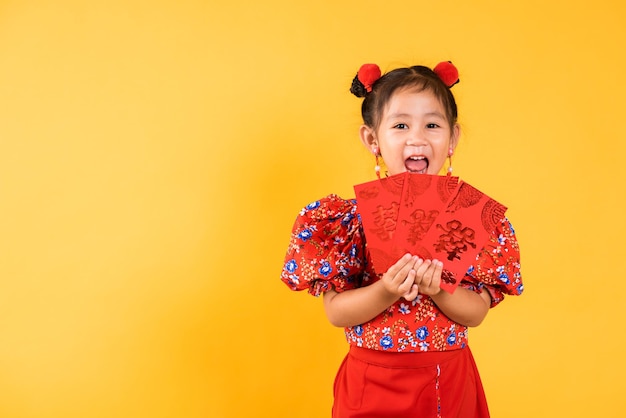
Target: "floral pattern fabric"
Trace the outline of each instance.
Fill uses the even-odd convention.
[[[294,224],[281,276],[281,280],[294,291],[306,290],[316,297],[331,289],[340,292],[368,285],[380,279],[383,272],[375,272],[368,250],[362,225],[357,212],[356,200],[345,200],[336,195],[331,195],[303,207]],[[453,321],[443,314],[429,296],[419,294],[415,300],[409,301],[401,298],[371,321],[344,329],[349,344],[376,350],[404,352],[429,351],[443,351],[462,348],[467,345],[467,327]],[[460,286],[479,293],[486,291],[490,293],[492,307],[501,302],[505,295],[520,295],[523,291],[520,270],[519,248],[513,227],[505,217],[476,258],[476,262],[469,268]]]

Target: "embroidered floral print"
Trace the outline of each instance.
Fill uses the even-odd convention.
[[[380,279],[379,272],[374,271],[357,209],[355,200],[345,200],[335,195],[330,195],[325,198],[310,204],[301,210],[294,225],[281,276],[281,280],[293,290],[306,290],[317,296],[331,289],[341,292],[370,284]],[[349,344],[376,350],[403,352],[432,351],[443,351],[464,348],[467,344],[467,328],[447,318],[427,295],[419,295],[414,301],[399,300],[375,318],[367,323],[344,329]],[[459,286],[478,292],[488,291],[492,300],[491,307],[495,306],[503,300],[505,294],[518,295],[523,292],[520,270],[519,249],[514,230],[505,217],[469,269]]]

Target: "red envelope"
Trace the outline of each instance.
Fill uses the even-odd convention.
[[[354,186],[359,212],[366,236],[367,246],[373,261],[376,271],[383,273],[400,258],[402,254],[398,254],[393,244],[393,237],[396,231],[401,196],[407,173],[400,174],[380,179]]]
[[[434,225],[424,237],[421,244],[428,251],[427,258],[432,259],[437,259],[444,262],[444,271],[441,288],[452,294],[469,268],[475,262],[476,257],[495,229],[497,224],[502,220],[507,208],[467,183],[462,182],[458,188],[456,193],[449,201],[445,210],[437,218]]]
[[[410,253],[425,258],[429,258],[423,248],[422,240],[440,214],[445,208],[451,196],[456,193],[459,182],[458,177],[421,174],[408,174],[401,200],[396,231],[393,240],[394,246],[401,254]]]
[[[381,273],[386,272],[405,252],[417,255],[424,259],[438,259],[444,263],[441,288],[452,294],[505,213],[507,208],[467,183],[459,181],[458,177],[404,173],[400,174],[354,186],[358,205],[358,209],[366,236],[367,246],[376,270]]]

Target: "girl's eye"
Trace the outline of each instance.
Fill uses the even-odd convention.
[[[401,129],[406,129],[409,127],[405,124],[403,123],[399,123],[395,125],[394,128]]]
[[[439,127],[439,125],[434,123],[430,123],[425,126],[430,129],[437,128]]]

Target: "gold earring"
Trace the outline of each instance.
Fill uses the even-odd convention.
[[[380,179],[380,172],[381,168],[379,162],[379,155],[380,155],[378,147],[374,146],[372,150],[375,156],[375,172],[378,179]]]

